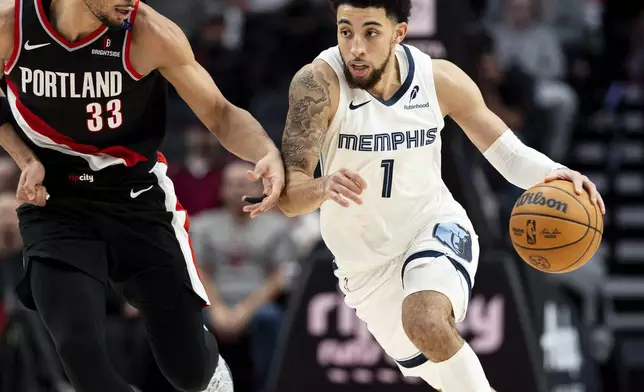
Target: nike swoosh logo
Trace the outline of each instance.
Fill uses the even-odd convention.
[[[152,186],[151,186],[147,188],[136,192],[132,189],[130,195],[131,198],[134,199],[136,198],[143,193],[148,191],[152,189],[154,187]]]
[[[27,51],[36,49],[50,45],[52,43],[47,43],[34,45],[30,45],[28,40],[24,45],[24,49],[27,50]]]
[[[356,105],[353,104],[353,102],[352,100],[349,106],[350,111],[351,110],[355,110],[369,103],[370,101],[371,100],[364,102],[360,104]]]

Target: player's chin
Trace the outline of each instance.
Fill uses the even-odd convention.
[[[113,15],[109,17],[105,17],[101,19],[101,22],[108,27],[113,28],[119,28],[123,27],[124,21],[128,18],[122,19],[117,15]]]
[[[355,88],[367,90],[373,87],[373,83],[371,82],[371,78],[367,77],[363,77],[357,78],[353,77],[350,83],[349,83],[352,88]]]

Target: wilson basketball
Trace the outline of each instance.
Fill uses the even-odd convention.
[[[525,191],[514,205],[510,220],[510,235],[514,248],[522,259],[533,267],[541,271],[551,273],[561,273],[573,271],[581,267],[596,253],[603,235],[603,220],[600,209],[591,202],[589,194],[584,190],[580,196],[576,194],[572,182],[558,180],[547,183],[541,183]]]

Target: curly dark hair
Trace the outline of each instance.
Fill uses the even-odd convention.
[[[411,0],[329,0],[332,7],[336,12],[340,5],[347,5],[358,8],[369,8],[371,7],[384,9],[388,17],[395,19],[397,23],[408,22],[411,9]]]

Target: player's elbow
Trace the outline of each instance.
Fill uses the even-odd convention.
[[[222,98],[214,100],[204,123],[212,132],[219,136],[223,132],[227,129],[226,125],[233,114],[234,105],[232,105],[226,98],[220,97]]]

